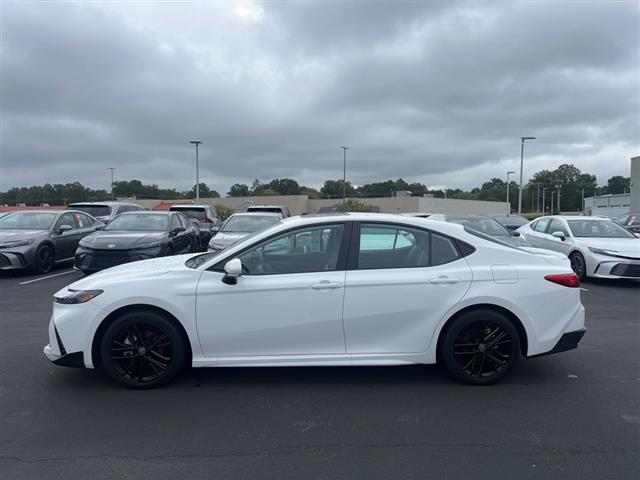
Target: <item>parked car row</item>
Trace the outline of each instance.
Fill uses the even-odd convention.
[[[88,274],[123,263],[169,255],[205,251],[219,253],[245,238],[281,223],[290,213],[285,206],[250,206],[246,212],[233,214],[223,223],[212,206],[206,205],[175,205],[165,212],[150,212],[137,205],[120,202],[72,203],[69,210],[23,211],[0,216],[0,270],[32,268],[35,272],[46,273],[57,263],[74,260],[76,268]],[[638,224],[638,215],[630,214],[612,221],[606,218],[578,216],[567,217],[557,216],[542,217],[530,222],[518,215],[483,215],[412,212],[402,216],[456,223],[512,246],[541,248],[562,253],[570,259],[572,268],[583,281],[590,277],[611,278],[640,278],[640,240],[632,232]]]

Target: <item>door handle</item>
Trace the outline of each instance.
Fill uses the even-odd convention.
[[[444,285],[451,284],[456,284],[460,282],[459,278],[444,276],[438,276],[440,277],[433,278],[429,280],[429,283],[434,284]]]
[[[325,280],[322,281],[318,283],[310,285],[312,289],[333,289],[340,288],[342,287],[342,283],[338,282],[332,282]]]

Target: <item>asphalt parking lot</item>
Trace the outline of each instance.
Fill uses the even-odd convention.
[[[582,298],[587,311],[587,333],[578,350],[522,362],[505,382],[491,387],[473,387],[455,384],[435,367],[207,369],[190,371],[166,388],[149,391],[128,391],[109,382],[99,372],[53,367],[41,353],[47,338],[52,293],[81,276],[65,266],[46,276],[0,273],[0,479],[225,478],[346,478],[414,478],[615,479],[636,478],[640,463],[640,282],[591,282],[583,284]]]

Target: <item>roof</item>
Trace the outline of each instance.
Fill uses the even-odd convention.
[[[104,202],[76,202],[69,204],[69,207],[83,205],[101,205],[110,206],[129,205],[133,205],[138,206],[137,204],[132,202],[110,201],[106,201]]]
[[[211,206],[210,205],[202,204],[174,204],[169,207],[170,208],[211,208]]]
[[[252,212],[238,212],[231,215],[232,216],[259,216],[274,217],[281,218],[281,214],[277,212],[265,212],[256,211]],[[287,218],[291,218],[293,217],[289,217]]]

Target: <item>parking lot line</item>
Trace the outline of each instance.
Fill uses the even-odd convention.
[[[72,270],[67,271],[51,275],[30,280],[24,282],[20,282],[19,285],[24,285],[55,277],[75,272],[77,271],[72,269]]]
[[[583,291],[588,291],[590,290],[582,287],[580,287],[580,290]]]

